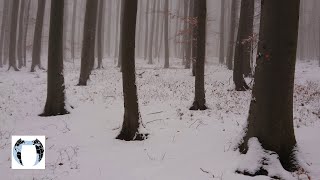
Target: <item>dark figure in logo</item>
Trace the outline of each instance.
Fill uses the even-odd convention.
[[[22,156],[21,150],[23,145],[31,145],[35,146],[36,151],[37,155],[37,158],[35,162],[34,166],[38,164],[41,160],[43,158],[44,152],[44,148],[41,142],[37,139],[33,140],[34,141],[29,141],[21,140],[21,137],[15,144],[14,146],[13,155],[16,161],[23,166],[23,163],[21,158]]]

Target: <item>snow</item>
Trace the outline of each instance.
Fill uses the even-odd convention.
[[[211,62],[206,68],[205,79],[206,99],[209,109],[205,111],[188,111],[194,97],[194,79],[189,70],[184,69],[179,60],[172,59],[172,67],[168,69],[162,69],[162,64],[149,65],[143,60],[137,61],[137,84],[141,117],[144,125],[143,131],[150,133],[148,140],[137,142],[125,142],[114,139],[120,130],[123,118],[123,106],[121,73],[112,63],[112,59],[104,59],[105,69],[93,71],[88,86],[76,86],[79,75],[79,59],[75,65],[65,62],[65,79],[67,103],[74,107],[68,115],[52,117],[38,117],[44,108],[46,97],[46,72],[40,71],[33,73],[28,72],[29,68],[16,72],[11,71],[7,72],[5,68],[0,69],[0,175],[3,180],[20,179],[26,180],[33,179],[134,179],[160,180],[164,179],[185,180],[196,180],[214,179],[241,180],[254,179],[261,180],[270,178],[264,176],[250,177],[234,173],[237,168],[242,167],[252,171],[259,165],[261,155],[268,155],[268,160],[272,165],[268,166],[270,173],[282,176],[288,179],[299,177],[282,169],[276,156],[262,150],[257,140],[251,139],[250,149],[247,155],[242,155],[233,149],[241,138],[248,114],[251,92],[237,92],[233,90],[232,73],[224,67]],[[320,147],[318,137],[320,137],[320,72],[316,62],[298,62],[296,70],[296,75],[294,101],[294,125],[299,151],[297,155],[308,171],[308,175],[313,179],[320,179]],[[43,135],[47,136],[46,145],[46,170],[11,170],[11,148],[11,135]]]

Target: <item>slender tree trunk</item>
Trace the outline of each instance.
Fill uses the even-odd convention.
[[[196,72],[196,68],[197,54],[197,33],[198,23],[194,25],[192,35],[192,76],[195,76]],[[192,2],[193,10],[192,15],[193,13],[193,18],[198,20],[199,16],[198,18],[198,10],[195,5],[197,0],[190,0],[194,2]]]
[[[187,7],[187,12],[189,8],[189,10],[188,14],[185,20],[187,24],[186,29],[187,29],[186,34],[187,32],[186,42],[185,40],[186,50],[186,58],[185,69],[190,69],[191,65],[192,57],[191,59],[192,43],[192,27],[191,23],[192,11],[191,6],[192,8],[192,0],[186,0],[185,3]]]
[[[227,52],[227,57],[226,62],[227,60],[227,66],[229,70],[231,70],[233,69],[233,65],[234,47],[235,36],[236,22],[236,17],[237,13],[236,0],[231,0],[231,12],[230,23],[229,36],[229,40]]]
[[[28,4],[26,12],[25,27],[24,34],[25,34],[23,38],[23,66],[26,67],[27,55],[27,42],[28,30],[29,24],[30,8],[31,0],[28,0]]]
[[[155,16],[156,2],[157,1],[153,0],[153,7],[151,11],[152,16],[151,23],[150,35],[149,42],[149,47],[148,51],[149,49],[148,60],[148,64],[153,64],[153,46],[154,46],[153,42],[154,36],[155,20]]]
[[[156,18],[156,23],[155,21],[156,26],[155,29],[155,35],[154,39],[155,37],[154,43],[155,41],[154,46],[154,53],[153,57],[158,58],[160,57],[158,55],[160,54],[157,54],[157,51],[159,47],[159,31],[160,27],[159,29],[160,23],[160,14],[159,12],[160,8],[160,4],[161,0],[155,0],[157,3],[156,9],[154,11]]]
[[[112,18],[112,0],[108,0],[109,4],[108,2],[108,18],[107,20],[108,24],[107,28],[106,47],[108,57],[111,57],[111,37],[112,21],[111,16]]]
[[[258,138],[264,149],[272,151],[278,154],[281,164],[286,170],[291,171],[296,169],[294,153],[294,149],[296,142],[293,125],[293,96],[294,80],[296,57],[298,29],[299,13],[299,0],[284,0],[280,1],[272,0],[267,0],[262,5],[262,13],[260,27],[260,34],[258,48],[259,55],[257,59],[257,65],[255,73],[255,81],[248,119],[247,131],[244,137],[243,142],[240,146],[240,151],[246,153],[248,149],[248,142],[250,138],[254,137]]]
[[[117,9],[116,14],[117,12],[115,24],[116,28],[115,37],[115,47],[114,58],[116,59],[119,55],[119,40],[120,42],[119,33],[120,19],[121,11],[120,13],[121,9],[121,1],[123,0],[117,0],[117,7],[116,7]],[[119,64],[118,62],[118,67],[120,67]]]
[[[97,37],[98,37],[97,41],[98,45],[97,47],[98,53],[98,64],[97,68],[99,69],[103,68],[102,61],[103,56],[103,52],[102,52],[104,44],[103,43],[103,30],[104,24],[103,20],[104,8],[104,0],[98,0],[100,1],[99,6],[99,10],[98,23],[98,27],[97,31],[98,35]]]
[[[123,15],[121,26],[121,39],[122,43],[120,43],[122,47],[120,48],[122,53],[121,57],[123,71],[122,72],[123,84],[124,106],[124,118],[122,128],[120,134],[115,138],[128,141],[135,140],[142,140],[144,139],[143,135],[139,134],[139,130],[140,122],[141,121],[138,106],[137,90],[136,86],[135,71],[135,35],[136,27],[137,5],[137,0],[123,0],[122,17]]]
[[[11,21],[10,35],[9,52],[9,65],[8,70],[12,67],[15,71],[19,71],[19,70],[16,65],[16,41],[17,27],[18,13],[14,10],[17,10],[19,7],[19,0],[12,0],[13,5],[12,3]]]
[[[147,1],[146,4],[146,8],[145,23],[146,23],[145,26],[145,42],[144,55],[144,59],[146,60],[148,53],[148,48],[151,48],[148,45],[149,29],[148,31],[149,25],[149,4],[150,0],[145,0]]]
[[[73,62],[74,64],[75,56],[75,34],[76,36],[75,29],[76,23],[77,7],[77,0],[76,0],[74,1],[73,2],[73,11],[72,24],[71,39],[72,37],[71,42],[71,54]]]
[[[84,27],[83,39],[83,43],[81,57],[81,69],[79,81],[78,85],[81,86],[85,86],[87,85],[87,81],[89,78],[89,76],[93,67],[94,61],[95,40],[96,25],[97,17],[98,4],[98,0],[88,0],[86,3],[86,9]]]
[[[220,22],[220,42],[219,49],[220,47],[219,54],[219,62],[220,64],[224,64],[225,59],[224,50],[225,52],[224,48],[225,46],[224,43],[225,39],[224,35],[225,37],[224,31],[225,31],[224,27],[225,21],[225,0],[221,0],[221,5]]]
[[[3,65],[3,52],[5,39],[6,29],[8,23],[7,19],[8,21],[9,5],[10,5],[8,0],[4,0],[3,8],[2,21],[1,29],[0,42],[0,67],[4,66]]]
[[[36,23],[35,27],[33,44],[32,61],[31,72],[33,72],[35,71],[35,67],[37,66],[41,69],[43,69],[41,65],[41,43],[43,27],[43,22],[45,7],[46,0],[38,0],[38,7]]]
[[[164,6],[165,12],[164,19],[165,17],[164,24],[164,57],[165,61],[164,68],[169,68],[169,41],[168,43],[169,36],[168,38],[169,30],[168,24],[169,14],[169,5],[168,0],[164,0],[165,2]]]
[[[68,34],[69,18],[69,13],[68,15],[69,10],[68,6],[68,2],[71,2],[69,1],[65,1],[64,10],[65,12],[64,13],[63,24],[64,22],[63,29],[64,27],[63,32],[64,30],[63,37],[63,54],[64,58],[63,58],[65,61],[68,60]]]
[[[23,51],[23,40],[24,32],[23,34],[24,24],[24,18],[25,4],[25,0],[22,0],[20,6],[20,10],[19,15],[20,13],[19,20],[19,29],[18,38],[17,51],[18,63],[18,67],[19,69],[22,68],[23,64],[22,49]]]
[[[207,13],[206,4],[206,0],[196,0],[194,8],[196,8],[197,9],[198,23],[196,30],[197,38],[197,47],[196,45],[197,51],[196,67],[195,82],[195,96],[193,104],[190,110],[203,110],[207,109],[205,100],[204,78],[204,72],[206,48],[206,19]]]
[[[7,63],[9,60],[9,52],[10,46],[10,41],[11,35],[10,37],[11,32],[12,18],[11,14],[12,14],[13,1],[9,1],[9,8],[8,6],[9,12],[8,10],[7,24],[6,22],[7,26],[5,28],[5,40],[4,44],[5,44],[9,45],[9,46],[4,46],[3,49],[3,64],[7,64]]]
[[[63,71],[63,24],[64,4],[64,0],[52,0],[51,3],[50,26],[49,35],[48,62],[48,68],[47,75],[48,73],[47,93],[47,98],[45,106],[44,111],[40,116],[52,116],[68,114],[69,113],[66,109],[65,98],[65,89]]]
[[[252,36],[253,32],[253,24],[254,4],[254,0],[242,0],[241,3],[240,17],[239,24],[235,53],[234,62],[233,79],[235,86],[236,91],[244,91],[249,89],[249,87],[245,81],[244,78],[244,69],[245,65],[243,64],[248,64],[248,62],[250,67],[251,47],[251,41],[245,41],[248,39]],[[246,71],[250,71],[252,70],[248,70]]]

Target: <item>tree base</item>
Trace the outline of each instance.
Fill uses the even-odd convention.
[[[46,111],[38,115],[41,117],[45,117],[56,116],[70,114],[70,112],[64,109],[60,112]]]
[[[196,100],[191,107],[190,106],[189,110],[204,110],[209,109],[205,106],[207,105],[202,104],[200,105]]]
[[[250,88],[244,80],[240,83],[238,84],[236,84],[235,90],[238,91],[246,91],[250,89]]]
[[[135,134],[130,133],[126,133],[123,131],[121,131],[119,135],[115,138],[117,139],[127,141],[142,141],[146,139],[147,139],[149,134],[147,133],[144,134],[140,133],[133,133]]]

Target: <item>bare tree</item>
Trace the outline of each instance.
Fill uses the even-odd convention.
[[[196,44],[197,52],[196,66],[195,79],[195,96],[193,104],[190,110],[205,110],[207,109],[205,99],[204,78],[204,72],[206,48],[206,19],[207,13],[206,4],[206,0],[197,0],[196,2],[195,0],[194,8],[196,8],[198,18],[197,23],[197,28],[195,29],[197,37],[197,46]]]
[[[242,0],[241,3],[240,17],[239,24],[237,39],[235,51],[234,61],[233,80],[235,84],[235,89],[238,91],[244,91],[249,89],[249,87],[245,81],[244,78],[244,70],[249,63],[249,70],[247,69],[245,70],[250,72],[250,64],[251,52],[252,44],[250,38],[252,37],[253,33],[253,26],[254,4],[254,0]]]
[[[152,1],[153,5],[152,11],[151,15],[152,14],[151,24],[150,35],[149,39],[148,58],[148,64],[153,64],[153,44],[154,46],[153,42],[154,36],[155,20],[155,16],[156,2],[155,0]]]
[[[149,29],[148,31],[149,25],[149,4],[150,0],[145,0],[147,1],[146,4],[146,8],[145,23],[146,23],[145,26],[145,40],[144,55],[144,59],[146,59],[148,54],[148,41]]]
[[[140,120],[141,122],[138,106],[137,90],[136,86],[135,71],[135,39],[137,8],[137,0],[123,0],[122,17],[123,15],[121,26],[121,41],[124,41],[121,43],[121,51],[122,55],[119,57],[121,58],[123,71],[122,72],[123,85],[124,107],[124,118],[122,128],[120,134],[115,138],[128,141],[135,140],[141,140],[145,139],[145,135],[139,133]]]
[[[71,42],[71,54],[73,62],[74,64],[75,54],[75,34],[76,36],[75,29],[76,23],[77,7],[77,0],[73,1],[73,8],[72,23],[72,27]]]
[[[236,17],[237,13],[236,0],[231,0],[231,13],[230,20],[229,35],[229,39],[227,53],[227,57],[226,61],[228,69],[231,70],[233,69],[233,65],[234,49],[235,34],[236,26]]]
[[[7,19],[8,21],[9,5],[10,5],[8,0],[5,0],[3,5],[2,16],[1,34],[0,37],[0,67],[4,66],[3,65],[3,61],[2,63],[3,57],[2,59],[3,55],[3,50],[5,39],[5,37],[6,27],[8,23]]]
[[[64,0],[52,0],[51,3],[50,26],[49,35],[48,62],[48,68],[47,75],[48,73],[47,93],[47,98],[45,106],[44,111],[40,116],[52,116],[68,114],[69,113],[66,109],[65,98],[65,88],[63,72],[63,24],[64,4]]]
[[[168,22],[169,16],[169,5],[168,0],[164,0],[165,2],[164,6],[165,12],[165,17],[164,15],[165,20],[164,21],[164,43],[165,61],[164,68],[169,68],[169,41],[168,43],[169,36],[168,38],[169,32]]]
[[[97,18],[98,0],[88,0],[86,3],[86,9],[84,27],[83,37],[83,41],[81,57],[81,69],[79,81],[78,85],[82,86],[86,86],[87,85],[87,81],[89,78],[89,76],[93,67],[94,60],[95,40],[96,24]]]
[[[38,7],[37,16],[34,34],[33,46],[32,59],[31,72],[33,72],[35,71],[35,67],[38,66],[40,70],[44,68],[41,65],[41,43],[43,27],[43,22],[45,7],[46,0],[38,0]]]
[[[17,51],[18,63],[18,67],[19,69],[22,68],[23,64],[22,49],[23,51],[23,40],[24,32],[23,34],[24,26],[24,18],[25,4],[25,0],[22,0],[20,4],[19,21],[19,29],[18,38]]]
[[[225,22],[225,10],[224,12],[225,6],[225,0],[221,0],[221,4],[220,21],[220,42],[219,49],[220,47],[219,54],[219,63],[222,64],[224,63],[225,56],[224,51],[225,51],[224,49],[225,43],[224,45],[225,37],[224,39],[225,33],[224,35],[225,28],[224,30]]]
[[[13,0],[12,3],[11,21],[10,33],[9,50],[9,65],[8,69],[9,71],[11,67],[14,68],[15,71],[19,71],[19,70],[16,65],[16,41],[17,27],[18,13],[14,10],[16,9],[20,8],[19,7],[20,0]]]
[[[104,37],[103,39],[104,20],[103,22],[104,6],[104,0],[99,0],[99,9],[98,18],[97,37],[97,41],[98,47],[97,45],[98,57],[98,63],[97,68],[99,69],[103,68],[102,62],[103,54],[103,45],[104,47],[103,41]]]
[[[296,57],[299,14],[299,6],[300,0],[284,0],[280,1],[272,0],[262,2],[262,12],[260,24],[260,32],[259,37],[257,65],[255,72],[255,80],[249,113],[247,129],[246,133],[240,146],[240,151],[245,154],[248,149],[248,140],[252,137],[257,137],[264,149],[272,151],[278,154],[281,163],[284,168],[289,171],[293,171],[297,168],[293,150],[296,144],[293,125],[293,96],[294,80]]]
[[[25,17],[24,33],[23,42],[23,66],[26,67],[26,60],[27,52],[26,54],[27,50],[27,42],[28,30],[29,24],[30,8],[31,0],[28,0],[27,7],[25,14],[26,14]]]

